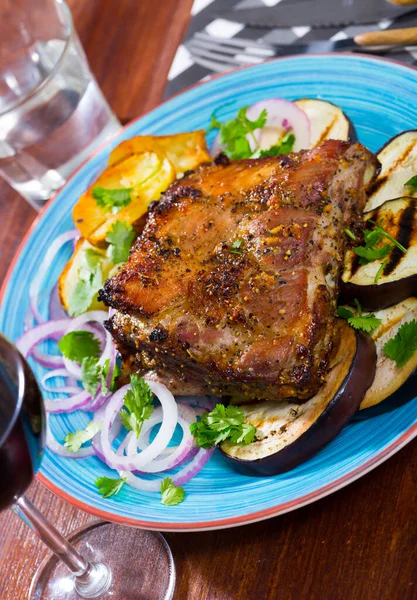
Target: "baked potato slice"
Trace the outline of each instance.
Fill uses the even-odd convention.
[[[165,136],[138,136],[125,141],[118,145],[112,152],[109,158],[109,166],[116,164],[125,158],[139,153],[153,151],[165,155],[173,165],[176,172],[176,176],[179,177],[187,170],[193,170],[204,163],[213,161],[207,150],[205,134],[203,130],[196,131]]]
[[[175,180],[176,174],[174,167],[164,154],[152,151],[133,154],[126,156],[118,162],[108,167],[80,198],[73,209],[73,220],[81,235],[90,242],[93,246],[106,247],[106,235],[114,223],[119,220],[129,225],[134,225],[146,212],[151,201],[158,200],[162,192]],[[93,188],[102,188],[110,190],[117,190],[131,188],[130,197],[131,201],[116,212],[108,206],[101,206],[93,196]]]

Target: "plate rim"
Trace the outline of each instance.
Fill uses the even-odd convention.
[[[225,529],[260,521],[284,514],[312,503],[339,490],[363,476],[387,460],[417,436],[417,422],[390,444],[364,463],[336,480],[305,495],[269,508],[239,516],[210,521],[179,523],[149,521],[127,517],[98,509],[79,500],[57,486],[40,472],[36,475],[36,479],[57,496],[77,508],[96,517],[124,525],[132,526],[151,530],[180,532]],[[301,58],[334,57],[359,58],[371,62],[380,62],[392,64],[417,73],[417,67],[384,57],[379,57],[357,52],[336,52],[332,53],[314,53],[302,55],[292,55],[270,59],[259,65],[249,65],[236,68],[223,73],[215,74],[205,81],[195,83],[172,95],[158,104],[150,110],[143,113],[119,129],[109,138],[95,149],[77,168],[68,178],[63,187],[51,197],[38,214],[19,244],[8,268],[0,289],[0,303],[2,302],[7,288],[17,262],[26,244],[51,204],[67,185],[86,164],[112,141],[133,124],[168,102],[192,89],[205,85],[213,80],[218,79],[243,70],[259,68],[262,64]]]

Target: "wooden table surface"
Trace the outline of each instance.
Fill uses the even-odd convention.
[[[283,516],[256,524],[222,531],[167,535],[175,559],[178,575],[175,600],[397,600],[417,599],[417,444],[415,440],[386,463],[348,487],[319,502]],[[192,0],[69,0],[75,22],[94,72],[115,113],[124,121],[150,109],[160,101],[170,63],[187,24]],[[31,579],[46,550],[29,529],[9,510],[0,516],[0,600],[22,600],[26,597]],[[35,217],[34,211],[5,184],[0,183],[0,281],[3,277],[21,239]],[[65,534],[90,522],[92,517],[64,503],[35,481],[27,494],[52,522]]]

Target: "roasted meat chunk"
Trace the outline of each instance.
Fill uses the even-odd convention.
[[[327,371],[329,357],[338,340],[334,320],[340,273],[346,244],[345,227],[354,227],[361,217],[366,198],[365,189],[376,173],[378,163],[375,157],[361,145],[331,140],[312,150],[284,156],[230,162],[225,159],[212,166],[205,166],[173,183],[160,201],[152,207],[145,227],[124,267],[105,284],[99,298],[115,310],[107,324],[129,368],[143,374],[151,372],[177,393],[212,393],[240,400],[293,398],[303,401],[314,395],[321,386]]]

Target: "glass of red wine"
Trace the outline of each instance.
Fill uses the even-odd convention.
[[[45,445],[46,425],[42,396],[32,371],[15,346],[0,334],[0,468],[2,475],[2,485],[0,489],[0,510],[4,510],[11,506],[53,553],[39,568],[33,580],[29,595],[32,600],[74,600],[79,598],[169,600],[173,595],[175,583],[175,570],[171,552],[165,540],[159,533],[103,522],[95,522],[85,529],[75,532],[68,541],[57,531],[24,495],[39,468]]]

